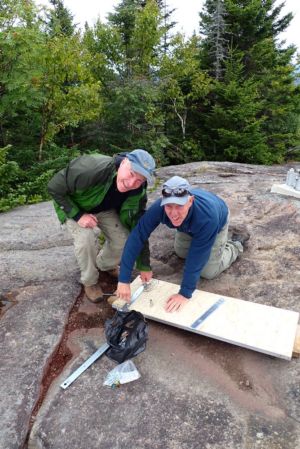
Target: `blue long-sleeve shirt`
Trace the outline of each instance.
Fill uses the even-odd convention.
[[[227,220],[228,214],[228,209],[226,204],[221,198],[210,192],[200,189],[192,189],[190,194],[194,196],[194,200],[190,208],[187,216],[180,226],[175,227],[170,220],[161,205],[161,199],[156,200],[140,219],[138,223],[131,233],[125,245],[121,259],[119,281],[129,284],[135,261],[143,247],[145,241],[147,241],[150,235],[161,222],[170,228],[174,228],[191,236],[192,240],[185,262],[183,277],[179,293],[187,298],[191,297],[198,281],[202,270],[208,261],[212,247],[218,234],[224,226]]]

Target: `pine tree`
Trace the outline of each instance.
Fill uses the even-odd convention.
[[[109,23],[113,25],[117,28],[120,35],[125,55],[125,59],[126,75],[127,77],[131,76],[132,72],[131,63],[133,55],[132,44],[132,40],[135,27],[136,15],[137,11],[141,9],[145,6],[145,0],[122,0],[120,4],[115,7],[115,12],[108,15],[108,19]]]
[[[73,16],[69,10],[64,6],[63,0],[49,0],[50,4],[54,7],[48,15],[48,25],[49,31],[51,36],[54,36],[58,34],[62,34],[66,36],[71,36],[74,34],[76,26],[73,23]]]
[[[175,10],[175,8],[171,9],[167,3],[167,0],[156,0],[156,2],[160,10],[163,20],[164,31],[163,40],[163,49],[164,53],[166,53],[170,45],[171,35],[171,31],[174,27],[176,24],[176,22],[172,20],[172,15]]]
[[[243,71],[242,54],[238,55],[235,51],[231,50],[228,54],[225,64],[224,79],[215,83],[214,94],[214,102],[210,110],[205,117],[205,126],[209,131],[207,136],[204,132],[201,138],[203,144],[206,148],[206,158],[214,160],[227,160],[252,163],[256,162],[267,163],[272,161],[272,154],[270,154],[266,139],[262,129],[265,119],[262,113],[263,107],[263,100],[259,97],[259,93],[257,89],[257,83],[252,79],[246,79],[243,75]]]
[[[208,115],[215,112],[217,106],[229,113],[224,95],[219,95],[222,90],[224,94],[228,86],[228,79],[232,77],[232,72],[228,71],[234,60],[239,67],[239,89],[248,87],[248,81],[254,86],[256,93],[253,97],[253,109],[250,105],[249,98],[246,102],[249,108],[256,111],[255,116],[259,124],[256,132],[261,133],[261,141],[268,145],[267,151],[261,148],[261,155],[256,151],[250,151],[245,147],[243,152],[247,161],[272,163],[282,161],[288,148],[293,145],[296,130],[293,116],[299,114],[299,92],[294,83],[292,58],[295,51],[294,47],[284,48],[278,40],[278,34],[286,29],[292,18],[292,14],[281,15],[283,4],[275,6],[275,0],[207,0],[201,15],[202,21],[201,30],[204,37],[201,49],[201,66],[210,72],[219,83],[214,96],[210,97],[210,106],[207,110]],[[217,152],[220,158],[220,153],[228,154],[226,148],[220,148],[219,132],[212,132],[207,127],[205,135],[211,135],[210,144],[206,146],[206,152],[211,150],[214,139],[218,139]],[[235,158],[237,153],[233,150],[230,157]],[[236,133],[241,132],[236,122]],[[239,151],[239,161],[244,157]],[[230,64],[226,61],[230,57]]]
[[[207,0],[206,3],[207,13],[200,13],[200,17],[202,21],[200,25],[200,32],[207,37],[202,42],[202,67],[205,68],[210,69],[210,74],[218,80],[221,78],[224,68],[224,64],[228,51],[229,41],[226,35],[225,13],[224,0]]]
[[[161,143],[161,128],[162,116],[157,106],[159,102],[157,73],[160,62],[161,41],[164,31],[162,16],[158,7],[156,0],[148,0],[144,2],[133,0],[124,0],[119,4],[114,13],[109,15],[109,20],[107,24],[97,23],[93,30],[86,28],[85,41],[93,55],[93,64],[95,73],[103,82],[105,99],[101,121],[97,122],[93,130],[89,129],[89,134],[99,135],[98,145],[106,150],[111,147],[114,151],[140,145],[158,153],[158,139]]]

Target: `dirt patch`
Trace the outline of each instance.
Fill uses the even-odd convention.
[[[0,319],[1,319],[3,315],[7,312],[7,310],[17,304],[16,295],[17,295],[16,292],[8,292],[5,294],[0,294]]]
[[[107,319],[112,317],[115,312],[105,298],[102,302],[95,304],[88,301],[82,289],[69,315],[65,330],[60,343],[55,352],[50,359],[45,371],[41,385],[41,391],[37,402],[33,410],[30,423],[30,430],[35,420],[35,418],[43,402],[49,388],[52,383],[60,374],[63,370],[66,364],[72,359],[73,355],[68,343],[70,334],[75,332],[85,332],[90,329],[98,328],[102,327]],[[117,282],[104,273],[100,273],[99,280],[103,289],[104,293],[111,293],[116,290]],[[29,429],[28,435],[31,433]]]

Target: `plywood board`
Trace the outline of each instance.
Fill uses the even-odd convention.
[[[141,312],[146,318],[164,323],[173,326],[253,350],[288,360],[292,358],[293,349],[299,317],[299,313],[283,309],[268,306],[225,296],[218,295],[196,289],[192,298],[186,306],[179,312],[167,313],[164,309],[164,304],[171,294],[178,293],[178,285],[159,280],[154,280],[154,286],[148,291],[144,291],[129,308]],[[210,308],[221,296],[225,301],[196,329],[191,328],[192,323]],[[141,285],[141,280],[137,277],[131,285],[133,294]],[[122,307],[123,301],[118,300],[114,302],[114,308]]]
[[[300,325],[298,325],[297,328],[295,340],[293,351],[293,357],[300,357]]]
[[[291,196],[296,198],[300,198],[300,191],[293,188],[284,184],[274,184],[271,189],[271,193],[278,193],[287,196]]]

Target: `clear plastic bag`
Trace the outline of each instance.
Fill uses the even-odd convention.
[[[125,383],[127,383],[136,380],[141,376],[135,365],[131,360],[128,360],[118,365],[112,370],[108,374],[103,384],[104,385],[109,386],[113,388]]]

